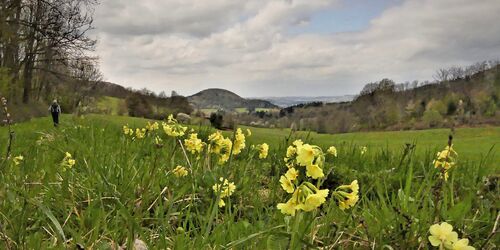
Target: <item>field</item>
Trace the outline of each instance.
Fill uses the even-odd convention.
[[[120,111],[121,107],[126,107],[125,100],[119,98],[107,96],[102,96],[97,102],[97,110],[103,113],[114,115],[117,115]]]
[[[447,144],[449,129],[399,132],[377,132],[331,135],[275,129],[250,128],[252,135],[246,134],[247,127],[242,127],[246,146],[241,149],[241,135],[230,131],[223,132],[225,138],[209,143],[208,139],[213,129],[191,125],[184,136],[167,135],[161,125],[158,130],[150,126],[148,132],[136,134],[136,128],[144,128],[148,122],[144,119],[115,116],[90,115],[85,117],[63,116],[61,127],[53,128],[47,117],[12,126],[15,134],[10,158],[0,160],[0,248],[14,249],[18,248],[35,249],[53,248],[118,249],[119,245],[132,249],[133,243],[143,242],[152,249],[302,249],[306,248],[343,249],[432,249],[429,228],[435,223],[448,222],[460,238],[467,238],[476,249],[497,249],[500,245],[498,230],[500,190],[498,185],[500,156],[497,144],[500,140],[500,128],[464,128],[455,130],[453,142],[458,158],[445,160],[456,164],[447,171],[433,167],[437,152],[443,150]],[[297,139],[322,148],[323,153],[315,149],[312,164],[300,165],[307,159],[300,154],[307,146],[296,146],[297,156],[289,156],[299,175],[286,187],[279,181],[291,177],[284,162],[288,147]],[[276,206],[289,200],[292,192],[303,199],[292,215],[284,213]],[[185,142],[192,128],[201,140],[210,144],[211,153],[206,145],[198,152]],[[3,126],[0,130],[0,154],[4,156],[8,140],[7,128]],[[134,130],[133,136],[124,134],[123,124]],[[262,143],[270,144],[268,155],[264,157]],[[169,127],[176,131],[183,126],[172,122]],[[333,145],[337,150],[337,156],[326,149]],[[220,177],[235,185],[225,185]],[[322,199],[317,197],[324,194],[325,189],[329,194]],[[319,178],[317,166],[325,176]],[[450,175],[446,182],[443,177],[445,172]],[[353,182],[359,183],[359,193]],[[227,150],[228,140],[233,146]],[[220,146],[219,152],[211,151]]]
[[[217,112],[217,109],[213,108],[206,108],[204,109],[200,109],[200,111],[206,115],[210,115],[212,113]],[[278,109],[262,108],[256,108],[255,111],[258,112],[276,112],[280,111]],[[249,109],[245,108],[236,108],[235,107],[234,112],[239,113],[247,113]]]

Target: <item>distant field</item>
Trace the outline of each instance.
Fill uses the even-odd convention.
[[[248,128],[252,130],[253,135],[247,139],[251,143],[256,143],[265,141],[273,147],[278,147],[287,137],[300,138],[325,147],[330,145],[341,146],[353,145],[362,146],[367,146],[369,151],[376,152],[386,149],[393,150],[402,150],[407,143],[417,145],[416,152],[420,153],[433,152],[441,148],[446,144],[450,129],[440,129],[405,131],[375,132],[362,132],[339,134],[319,134],[315,132],[299,131],[292,134],[290,129],[280,129],[258,128],[242,126],[244,129]],[[491,148],[491,153],[489,161],[491,164],[500,162],[500,127],[487,127],[483,128],[462,128],[456,129],[454,137],[454,144],[461,160],[479,160],[486,156]],[[147,120],[140,118],[121,116],[89,115],[88,118],[97,121],[102,121],[121,126],[121,125],[128,124],[132,126],[143,126]],[[46,129],[46,126],[50,125],[49,118],[39,118],[30,123],[24,123],[16,125],[19,129],[19,133],[35,133],[41,129]],[[73,119],[75,119],[71,116],[64,115],[63,122]],[[230,135],[231,131],[223,131],[226,135]],[[0,137],[5,138],[4,132]],[[496,164],[495,167],[500,167],[500,165]]]
[[[306,132],[302,131],[294,133],[293,137],[307,138],[315,144],[327,146],[330,145],[339,145],[354,144],[360,146],[366,146],[373,151],[379,151],[383,149],[396,150],[402,150],[405,144],[409,143],[417,145],[417,152],[435,151],[440,148],[446,145],[450,131],[449,129],[432,129],[430,130],[400,131],[380,132],[362,132],[339,134],[319,134],[315,132]],[[491,161],[496,163],[500,162],[500,127],[487,127],[485,128],[462,128],[456,129],[454,136],[454,145],[459,154],[460,159],[466,160],[478,160],[485,156],[492,149]],[[255,136],[249,140],[262,141],[264,140],[269,141],[273,144],[277,144],[291,133],[290,129],[251,128]]]
[[[256,108],[255,111],[257,112],[261,112],[261,111],[265,112],[278,111],[278,109],[264,108]],[[212,113],[217,112],[217,109],[200,109],[201,112],[208,115]],[[244,113],[248,112],[248,109],[246,108],[235,108],[234,111],[238,113]]]

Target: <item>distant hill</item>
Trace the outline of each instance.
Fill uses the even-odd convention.
[[[440,81],[428,82],[419,85],[397,84],[391,80],[386,78],[377,82],[366,84],[361,93],[349,102],[328,103],[320,102],[313,102],[291,106],[281,109],[279,113],[263,115],[255,114],[239,114],[238,121],[242,124],[260,126],[288,128],[292,127],[301,130],[309,130],[324,133],[340,133],[360,131],[387,130],[404,130],[438,128],[468,127],[489,125],[500,126],[500,62],[481,62],[465,68],[453,67],[449,69],[442,69],[438,72],[444,72]]]
[[[252,99],[247,99],[243,98],[236,94],[230,91],[223,89],[211,88],[213,89],[207,89],[200,92],[191,96],[187,97],[189,102],[194,108],[199,109],[218,109],[233,110],[239,108],[255,109],[258,108],[277,108],[279,107],[266,100]]]
[[[356,97],[353,95],[346,95],[342,96],[319,96],[315,97],[305,96],[296,96],[274,97],[266,97],[260,98],[270,102],[278,106],[283,107],[296,106],[294,105],[305,104],[315,102],[330,103],[334,103],[347,102],[351,101]]]

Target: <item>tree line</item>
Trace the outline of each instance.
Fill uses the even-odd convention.
[[[236,118],[240,123],[257,126],[289,128],[303,130],[311,130],[319,132],[330,133],[377,130],[421,129],[442,127],[473,126],[483,124],[500,125],[500,63],[496,61],[484,61],[465,67],[454,66],[449,68],[443,68],[436,71],[435,80],[420,82],[416,81],[398,84],[389,78],[385,78],[379,81],[366,84],[359,94],[352,102],[340,103],[313,103],[291,106],[274,113],[268,113],[264,115],[256,113],[242,114]]]
[[[93,29],[93,13],[97,0],[0,0],[0,93],[8,98],[10,102],[27,104],[31,102],[44,101],[66,95],[59,92],[62,83],[76,85],[99,81],[101,76],[97,66],[97,58],[88,55],[95,47],[97,41],[89,36],[89,31]],[[66,85],[61,91],[69,93],[74,90]]]

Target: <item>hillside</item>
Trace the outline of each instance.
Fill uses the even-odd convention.
[[[192,106],[197,109],[218,109],[233,110],[237,108],[245,108],[249,109],[264,108],[277,108],[277,106],[268,101],[256,99],[247,99],[243,98],[236,94],[230,91],[223,89],[218,89],[214,88],[212,89],[207,89],[200,92],[191,96],[187,97]]]
[[[384,79],[378,82],[367,84],[360,94],[352,102],[334,103],[327,104],[319,102],[297,105],[281,109],[280,114],[268,114],[264,116],[257,114],[242,114],[237,119],[242,123],[268,127],[295,128],[301,130],[310,130],[325,133],[340,133],[359,131],[386,130],[405,130],[435,128],[466,127],[490,125],[500,125],[500,63],[477,70],[473,73],[431,83],[427,83],[412,87],[396,84],[391,79]]]

